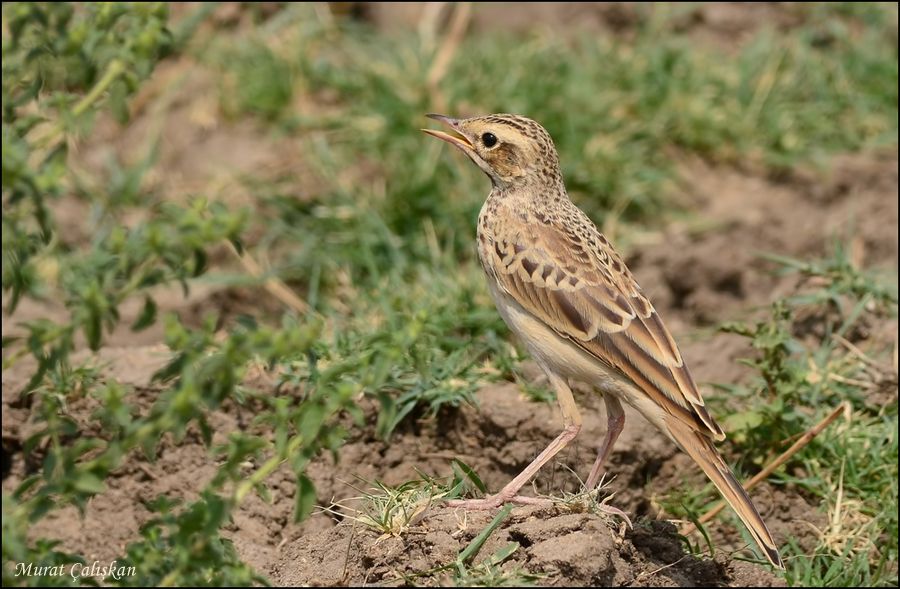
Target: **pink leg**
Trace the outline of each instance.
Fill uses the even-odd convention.
[[[448,506],[472,509],[492,509],[500,506],[507,502],[536,505],[551,504],[546,500],[516,495],[521,488],[550,460],[572,440],[576,437],[581,428],[581,417],[576,405],[571,391],[564,379],[548,371],[547,372],[550,382],[556,391],[564,422],[564,429],[536,459],[498,493],[483,499],[457,500],[448,501]]]
[[[613,395],[608,393],[603,395],[607,411],[608,423],[608,427],[606,435],[595,462],[588,477],[586,485],[587,490],[592,491],[598,483],[602,472],[604,463],[612,451],[616,441],[624,427],[625,415],[622,407],[618,399]]]

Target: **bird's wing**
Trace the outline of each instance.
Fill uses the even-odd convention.
[[[615,368],[649,396],[665,411],[700,432],[716,440],[724,440],[724,432],[710,415],[671,335],[621,259],[605,238],[585,216],[573,228],[555,223],[523,223],[495,236],[484,267],[496,278],[498,285],[528,311],[606,365]]]

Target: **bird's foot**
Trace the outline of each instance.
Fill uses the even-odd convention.
[[[496,509],[508,503],[546,507],[552,506],[552,500],[516,495],[506,495],[502,492],[482,499],[470,499],[464,500],[456,499],[447,501],[447,506],[472,510],[485,510]]]
[[[591,497],[592,507],[598,512],[622,518],[627,524],[630,529],[634,528],[627,514],[621,509],[610,504],[609,502],[614,497],[615,493],[606,493],[604,489],[609,485],[605,481],[605,474],[599,482],[588,488],[592,490],[587,493]]]
[[[624,511],[614,506],[604,502],[598,502],[596,505],[596,509],[602,513],[622,518],[626,523],[630,529],[634,529],[629,517]]]

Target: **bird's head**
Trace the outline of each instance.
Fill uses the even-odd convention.
[[[451,133],[430,129],[422,129],[426,133],[450,143],[462,151],[488,175],[494,185],[503,188],[543,183],[553,185],[562,183],[557,153],[549,133],[538,123],[522,116],[507,114],[498,114],[462,119],[456,119],[445,115],[427,114],[428,117],[445,123],[450,129]]]

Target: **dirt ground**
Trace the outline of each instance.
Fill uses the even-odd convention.
[[[867,265],[897,267],[898,173],[896,152],[835,158],[829,170],[807,170],[777,181],[731,169],[716,169],[699,162],[684,164],[684,181],[692,187],[692,209],[707,223],[699,233],[689,225],[673,224],[631,256],[630,265],[670,325],[699,381],[734,382],[743,371],[733,360],[749,353],[744,342],[732,335],[711,333],[698,337],[679,337],[719,320],[740,316],[797,287],[797,278],[780,276],[757,253],[764,250],[799,256],[822,256],[833,236],[857,235],[856,255]],[[510,561],[528,571],[551,573],[541,584],[692,585],[754,585],[779,582],[761,567],[730,558],[729,551],[744,547],[736,528],[726,523],[710,525],[719,551],[712,561],[686,557],[674,527],[651,519],[660,515],[656,499],[684,485],[704,484],[700,472],[637,415],[630,415],[612,459],[614,502],[639,522],[633,531],[622,530],[618,522],[583,513],[517,508],[482,553],[513,539],[523,546]],[[243,558],[278,585],[386,583],[448,562],[484,527],[491,516],[433,508],[408,535],[377,541],[377,533],[321,513],[299,526],[292,523],[294,481],[286,470],[272,477],[272,505],[253,497],[238,511],[229,534]],[[374,407],[368,427],[353,430],[337,464],[322,456],[309,468],[321,506],[357,495],[358,478],[396,484],[416,477],[416,470],[447,476],[451,458],[459,457],[477,470],[490,489],[498,489],[558,433],[560,421],[556,407],[526,401],[515,382],[487,387],[479,393],[479,409],[467,407],[407,426],[388,444],[374,438]],[[198,435],[179,446],[164,445],[155,464],[136,456],[111,479],[109,491],[91,501],[83,520],[73,508],[57,511],[34,527],[33,534],[61,539],[66,549],[81,552],[89,559],[110,559],[121,554],[149,514],[141,503],[163,493],[191,497],[216,471]],[[826,515],[797,489],[763,486],[752,495],[779,542],[790,535],[813,547]],[[605,427],[602,403],[586,394],[581,401],[587,425],[574,445],[538,476],[534,487],[541,492],[572,490],[577,481],[569,468],[584,477]],[[136,387],[136,393],[150,405],[157,391],[148,384],[150,375],[166,358],[165,346],[149,343],[146,333],[129,343],[124,333],[98,355],[111,375]],[[31,466],[19,448],[33,424],[16,398],[29,373],[22,367],[3,374],[4,489],[12,489]],[[230,406],[215,415],[217,438],[250,421],[247,407]],[[228,299],[221,293],[197,291],[180,305],[188,312],[200,303]],[[87,420],[93,408],[90,400],[77,400],[69,407],[76,418]],[[46,310],[26,307],[4,323],[4,329],[30,314]],[[897,326],[893,323],[867,337],[892,338]]]
[[[720,320],[746,317],[798,288],[798,277],[780,275],[758,253],[769,252],[805,258],[824,257],[835,238],[850,239],[857,264],[896,271],[898,255],[898,153],[891,151],[835,157],[825,169],[807,168],[773,178],[752,169],[718,168],[696,160],[681,161],[681,197],[692,213],[692,221],[678,221],[635,242],[628,264],[670,327],[699,382],[735,382],[746,374],[735,360],[751,353],[743,339],[708,329]],[[687,557],[674,525],[665,521],[658,499],[689,485],[706,484],[699,470],[639,416],[631,413],[609,465],[614,504],[628,512],[636,526],[630,531],[617,520],[560,509],[516,508],[482,550],[484,556],[513,540],[522,546],[505,564],[543,575],[538,585],[715,586],[779,586],[785,583],[764,568],[732,557],[747,546],[728,517],[708,526],[718,550],[713,558]],[[403,579],[450,562],[488,522],[492,514],[462,513],[441,507],[430,510],[404,535],[386,538],[346,519],[319,512],[301,525],[292,523],[294,479],[285,468],[270,478],[271,504],[252,496],[240,507],[228,532],[242,558],[277,585],[403,584]],[[416,477],[416,471],[449,476],[451,459],[458,457],[474,468],[492,491],[499,489],[558,434],[562,423],[555,407],[527,401],[517,383],[503,383],[480,390],[478,408],[466,407],[401,427],[389,444],[374,437],[375,408],[361,400],[369,419],[365,427],[353,429],[337,464],[328,456],[318,458],[308,469],[322,506],[357,496],[360,479],[396,484]],[[108,480],[109,490],[91,501],[82,519],[73,507],[56,511],[33,527],[33,536],[61,539],[63,549],[81,553],[88,561],[120,557],[150,514],[142,503],[164,493],[192,499],[217,469],[196,431],[177,446],[164,441],[154,464],[136,455]],[[186,186],[205,186],[225,168],[236,174],[244,167],[277,169],[297,154],[247,124],[210,124],[202,92],[197,92],[200,76],[178,92],[198,97],[190,103],[173,100],[159,159],[169,172],[159,179],[159,190],[176,192]],[[158,392],[148,378],[167,358],[158,328],[134,335],[122,328],[97,355],[109,374],[132,386],[141,402],[150,406]],[[827,517],[817,504],[797,488],[762,485],[751,494],[779,543],[789,536],[812,550]],[[17,395],[31,373],[22,362],[2,374],[3,490],[12,490],[36,465],[22,451],[22,442],[36,425]],[[606,425],[600,400],[583,394],[580,399],[585,426],[576,442],[538,475],[534,487],[541,494],[575,489],[576,473],[585,478]],[[247,305],[253,292],[197,288],[184,300],[177,291],[160,293],[161,308],[199,317],[207,306]],[[101,127],[79,156],[88,168],[107,151],[129,143],[112,125]],[[218,441],[252,420],[251,408],[228,404],[211,419]],[[59,317],[64,311],[50,304],[23,303],[13,317],[4,317],[3,336],[14,332],[16,322],[35,317]],[[854,334],[859,340],[895,341],[897,324],[893,322]],[[93,408],[91,399],[76,399],[68,406],[74,418],[88,422]],[[180,65],[162,67],[159,76],[176,75]],[[140,310],[137,306],[123,313],[123,326]],[[77,221],[78,203],[64,203]],[[187,145],[193,163],[180,161]],[[261,379],[249,386],[267,386]]]

